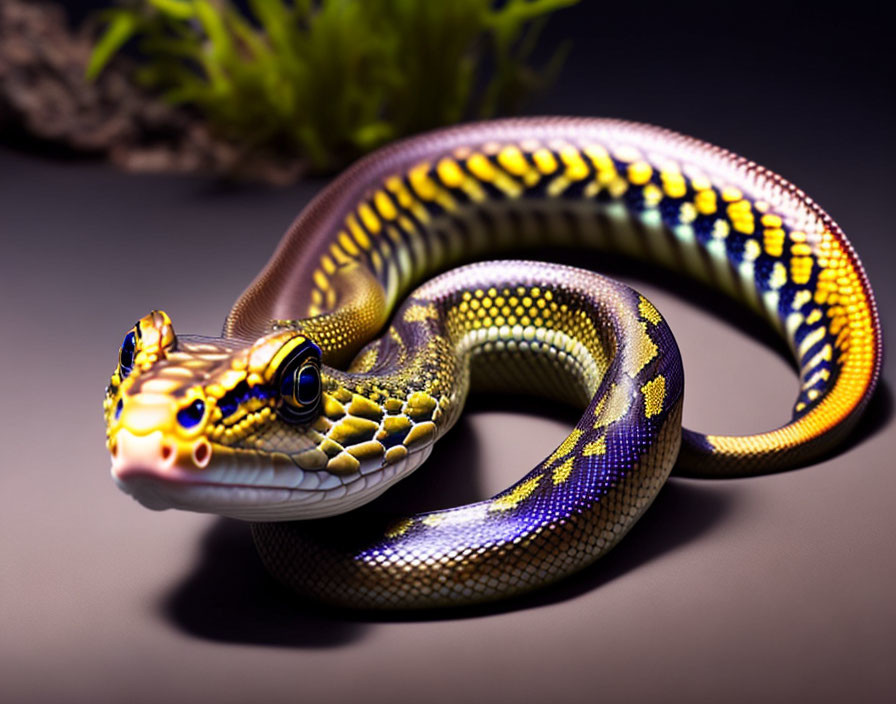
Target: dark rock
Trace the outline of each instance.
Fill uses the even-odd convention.
[[[84,77],[97,29],[88,22],[80,31],[70,31],[62,7],[48,3],[3,0],[0,4],[0,140],[19,148],[34,147],[61,154],[105,157],[126,170],[198,172],[234,179],[289,184],[301,176],[305,167],[300,160],[253,152],[214,134],[201,118],[187,109],[173,106],[133,81],[134,64],[120,56],[113,60],[94,83]]]

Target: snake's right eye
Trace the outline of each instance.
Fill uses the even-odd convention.
[[[135,333],[133,330],[125,336],[119,352],[119,363],[120,375],[122,379],[126,378],[133,369],[136,350],[136,342]]]
[[[280,364],[277,376],[276,388],[279,390],[280,402],[278,413],[282,420],[295,425],[311,422],[317,416],[321,395],[321,384],[320,367],[321,351],[313,342],[302,339],[299,344],[291,348]]]

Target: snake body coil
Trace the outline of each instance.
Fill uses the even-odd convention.
[[[150,508],[186,507],[250,520],[261,555],[272,572],[301,592],[335,603],[366,607],[416,607],[477,602],[526,591],[578,570],[614,546],[652,501],[678,457],[680,470],[700,476],[733,476],[773,471],[809,461],[833,447],[858,419],[875,386],[881,363],[881,335],[873,295],[859,260],[840,229],[819,207],[783,178],[724,150],[657,128],[609,120],[548,118],[474,124],[436,132],[385,148],[358,163],[324,190],[291,226],[272,259],[230,311],[222,339],[175,336],[169,316],[157,311],[140,320],[126,337],[105,400],[107,439],[118,484]],[[472,264],[432,279],[395,308],[415,285],[450,266],[548,243],[616,251],[693,276],[757,309],[788,340],[799,368],[800,387],[791,422],[773,431],[740,438],[680,430],[683,372],[671,333],[655,307],[630,289],[583,270],[541,263],[503,261]],[[487,389],[522,388],[584,406],[581,421],[556,451],[512,487],[485,502],[384,522],[367,514],[315,521],[365,504],[418,466],[457,418],[470,385]]]

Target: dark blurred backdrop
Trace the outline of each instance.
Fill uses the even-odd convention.
[[[756,2],[609,2],[584,0],[576,6],[556,12],[548,22],[533,61],[542,64],[562,41],[572,41],[572,50],[555,84],[529,102],[525,112],[611,116],[657,123],[716,142],[782,170],[784,165],[766,157],[780,134],[815,153],[823,151],[833,129],[846,141],[856,139],[856,150],[845,154],[836,149],[820,158],[818,167],[843,167],[864,159],[863,137],[872,137],[875,153],[894,153],[896,63],[892,46],[894,24],[889,2],[823,3],[760,0]],[[64,3],[74,24],[109,4],[100,0],[75,0]],[[732,124],[743,132],[731,143]]]

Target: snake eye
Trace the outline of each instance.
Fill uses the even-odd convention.
[[[278,375],[277,387],[281,401],[278,412],[283,421],[293,424],[308,423],[316,417],[321,397],[320,349],[310,341],[295,348],[281,363]]]
[[[177,412],[177,420],[180,425],[187,429],[194,427],[203,419],[205,412],[205,403],[201,400],[196,398],[192,403]]]
[[[320,372],[316,364],[311,363],[307,363],[300,369],[295,378],[293,393],[295,400],[301,404],[307,406],[311,405],[317,402],[320,396],[321,388]]]
[[[136,349],[136,343],[135,332],[132,330],[125,336],[119,352],[119,361],[120,375],[122,379],[126,378],[132,371],[134,364]]]

